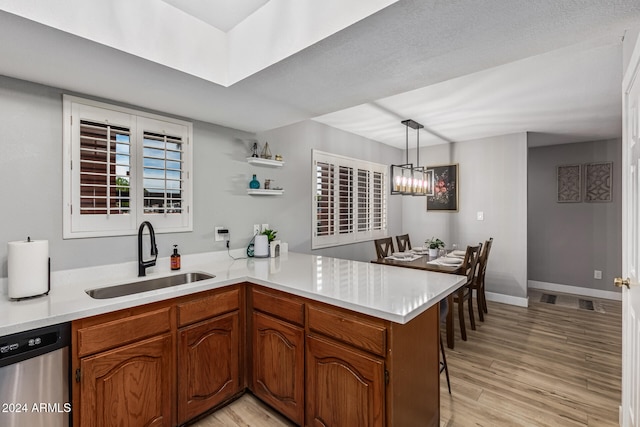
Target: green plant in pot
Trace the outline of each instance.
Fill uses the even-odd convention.
[[[445,244],[441,239],[432,237],[431,239],[426,242],[427,247],[428,245],[429,251],[429,256],[432,257],[436,257],[438,254],[438,250],[445,247]]]
[[[261,234],[266,235],[269,243],[275,240],[277,232],[276,230],[266,229],[264,230],[263,230]]]

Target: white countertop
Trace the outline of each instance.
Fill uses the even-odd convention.
[[[233,259],[225,252],[208,253],[182,256],[182,269],[176,272],[169,271],[169,258],[158,259],[157,266],[147,269],[147,279],[193,271],[200,271],[216,275],[213,279],[126,296],[100,300],[89,297],[84,290],[126,283],[142,279],[137,277],[137,262],[53,272],[50,295],[18,301],[11,301],[7,295],[5,278],[4,291],[0,297],[0,336],[131,307],[247,281],[307,298],[402,324],[408,322],[462,285],[466,279],[462,276],[424,271],[328,257],[294,253],[288,253],[276,258]],[[243,251],[232,251],[238,257]]]

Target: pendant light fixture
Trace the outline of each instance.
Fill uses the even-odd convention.
[[[425,171],[424,167],[419,167],[419,132],[424,126],[410,119],[401,121],[406,127],[406,163],[401,165],[391,165],[391,195],[395,194],[419,196],[423,196],[431,193],[432,184],[429,178],[431,174]],[[409,128],[415,129],[417,134],[416,155],[416,168],[408,161],[408,153]]]

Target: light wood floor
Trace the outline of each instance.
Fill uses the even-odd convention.
[[[489,312],[484,323],[478,321],[477,331],[468,331],[468,342],[461,341],[457,325],[455,349],[446,351],[452,386],[452,395],[448,395],[444,373],[441,377],[441,426],[453,427],[486,426],[617,426],[621,376],[621,302],[589,298],[597,305],[597,312],[579,309],[568,304],[575,297],[559,295],[559,306],[539,302],[539,294],[530,296],[529,308],[523,308],[489,302]],[[269,409],[248,393],[241,398],[195,425],[201,427],[225,427],[240,426],[263,427],[288,427],[293,425]]]

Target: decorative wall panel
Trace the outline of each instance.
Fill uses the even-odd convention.
[[[557,202],[561,203],[580,202],[581,200],[581,165],[577,164],[578,165],[565,165],[557,167]]]
[[[612,162],[600,162],[598,163],[585,164],[585,202],[612,202]]]

